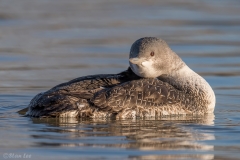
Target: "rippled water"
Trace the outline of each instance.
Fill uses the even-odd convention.
[[[0,142],[0,159],[117,159],[240,159],[240,83],[240,1],[234,0],[214,0],[210,1],[184,0],[152,1],[122,0],[118,1],[96,0],[81,1],[75,0],[0,0]],[[204,117],[171,118],[136,120],[117,120],[55,119],[34,119],[23,117],[15,112],[26,107],[33,96],[58,84],[84,75],[102,73],[115,73],[126,69],[128,65],[128,55],[131,44],[137,39],[146,36],[156,36],[166,40],[173,50],[180,55],[187,64],[206,79],[214,89],[217,97],[216,109],[213,115],[208,115]]]

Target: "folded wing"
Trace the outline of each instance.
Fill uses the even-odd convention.
[[[172,86],[167,83],[157,79],[158,78],[152,79],[142,79],[130,81],[116,86],[109,89],[102,90],[95,95],[91,100],[94,106],[98,107],[99,109],[118,114],[122,118],[129,118],[132,116],[138,116],[142,117],[147,116],[154,116],[167,115],[177,112],[174,114],[184,114],[181,112],[186,112],[182,109],[187,105],[187,100],[189,99],[188,95],[176,89]]]

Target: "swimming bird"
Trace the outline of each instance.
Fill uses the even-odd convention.
[[[77,78],[68,82],[60,84],[45,92],[40,93],[33,98],[28,106],[28,110],[25,116],[38,117],[80,117],[103,118],[113,117],[118,118],[154,117],[170,115],[204,114],[214,112],[215,103],[215,94],[211,87],[206,80],[189,68],[175,52],[173,52],[164,40],[154,37],[144,37],[134,42],[131,47],[129,57],[129,62],[130,66],[127,70],[117,74],[106,74],[94,75]]]

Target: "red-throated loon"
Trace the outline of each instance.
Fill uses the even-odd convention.
[[[147,117],[155,117],[167,115],[175,115],[198,114],[213,113],[215,105],[215,95],[209,84],[199,75],[193,71],[183,62],[179,56],[170,49],[166,42],[158,38],[152,37],[145,37],[134,42],[130,50],[130,54],[129,58],[130,68],[118,74],[107,74],[87,76],[78,78],[62,84],[58,85],[47,91],[37,95],[33,98],[28,106],[28,110],[25,116],[38,117],[78,117],[105,118],[109,117],[124,118]]]

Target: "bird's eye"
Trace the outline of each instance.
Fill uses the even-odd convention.
[[[150,55],[153,56],[154,56],[154,52],[151,52]]]

